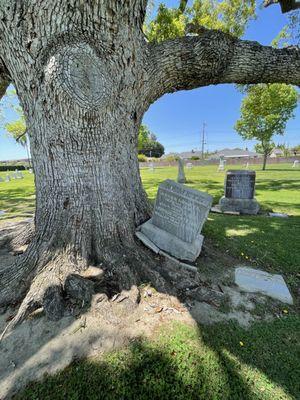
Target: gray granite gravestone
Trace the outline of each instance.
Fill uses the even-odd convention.
[[[4,180],[0,175],[0,182],[4,182]]]
[[[184,163],[182,159],[180,157],[178,160],[178,171],[177,182],[180,183],[186,183],[186,179],[184,169]]]
[[[149,221],[140,226],[139,230],[156,246],[160,249],[179,259],[193,261],[199,256],[202,247],[203,237],[200,232],[209,212],[212,202],[212,198],[209,194],[192,189],[171,180],[165,180],[159,187],[153,215]]]
[[[219,202],[220,208],[222,212],[239,212],[242,214],[247,214],[254,215],[258,213],[260,207],[258,203],[254,197],[255,189],[255,179],[256,175],[255,171],[249,170],[229,170],[226,175],[225,184],[225,196],[222,197]]]

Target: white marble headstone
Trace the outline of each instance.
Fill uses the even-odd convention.
[[[235,270],[235,283],[243,290],[249,292],[260,293],[273,298],[289,304],[293,304],[293,300],[288,288],[282,276],[275,274],[270,274],[264,271],[251,268],[247,267],[237,267]]]

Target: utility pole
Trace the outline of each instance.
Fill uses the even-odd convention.
[[[204,159],[204,153],[205,137],[205,130],[206,124],[204,121],[203,125],[202,134],[202,144],[201,149],[202,149],[201,151],[202,155],[202,159]]]

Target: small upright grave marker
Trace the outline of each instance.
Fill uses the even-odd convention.
[[[255,179],[256,175],[255,171],[247,170],[229,170],[226,175],[225,184],[225,196],[222,197],[219,202],[220,208],[222,212],[239,212],[242,214],[257,214],[260,208],[258,203],[254,197],[255,189]]]
[[[218,168],[218,172],[223,171],[224,171],[225,167],[225,164],[226,162],[223,156],[221,156],[220,159]]]
[[[171,180],[165,180],[159,187],[154,210],[152,218],[148,221],[139,227],[140,232],[157,247],[162,250],[179,259],[193,261],[199,256],[202,247],[203,237],[200,232],[209,212],[212,202],[212,198],[209,194],[192,189]],[[142,241],[147,245],[146,240]]]
[[[184,163],[182,159],[180,157],[178,160],[178,171],[177,182],[180,183],[186,183],[186,179],[184,169]]]
[[[155,171],[153,162],[152,161],[149,165],[149,170],[151,171]]]
[[[297,168],[299,165],[299,160],[295,160],[293,163],[292,168]]]

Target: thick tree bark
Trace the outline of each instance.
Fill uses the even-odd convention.
[[[9,74],[3,62],[0,57],[0,101],[5,94],[7,89],[7,88],[9,85],[11,80],[9,76]]]
[[[286,13],[291,11],[296,10],[300,8],[300,2],[297,0],[265,0],[264,2],[264,6],[267,7],[274,4],[280,4],[281,9],[282,13]]]
[[[248,84],[263,83],[273,83],[278,82],[292,84],[300,86],[300,48],[292,48],[276,49],[269,46],[263,46],[256,42],[245,41],[237,39],[225,33],[215,30],[203,29],[202,35],[191,36],[165,41],[158,44],[149,45],[150,51],[148,65],[150,80],[148,99],[154,101],[165,93],[170,93],[180,90],[187,90],[203,86],[228,83]]]
[[[0,305],[25,297],[13,324],[20,321],[33,309],[42,305],[50,318],[62,316],[65,298],[77,296],[80,302],[86,303],[90,297],[91,285],[80,277],[91,265],[102,265],[110,290],[120,290],[145,281],[153,283],[157,288],[173,292],[163,276],[168,273],[161,269],[134,242],[134,228],[149,216],[151,211],[140,180],[137,157],[137,141],[138,129],[144,113],[152,102],[165,93],[217,83],[231,83],[286,82],[300,85],[300,63],[299,50],[292,49],[278,50],[251,42],[243,42],[217,31],[205,31],[200,37],[187,37],[154,45],[146,43],[142,30],[147,0],[66,1],[16,0],[0,3],[0,97],[10,80],[14,83],[25,114],[35,172],[36,196],[36,209],[34,234],[26,252],[17,259],[16,263],[0,273]]]

